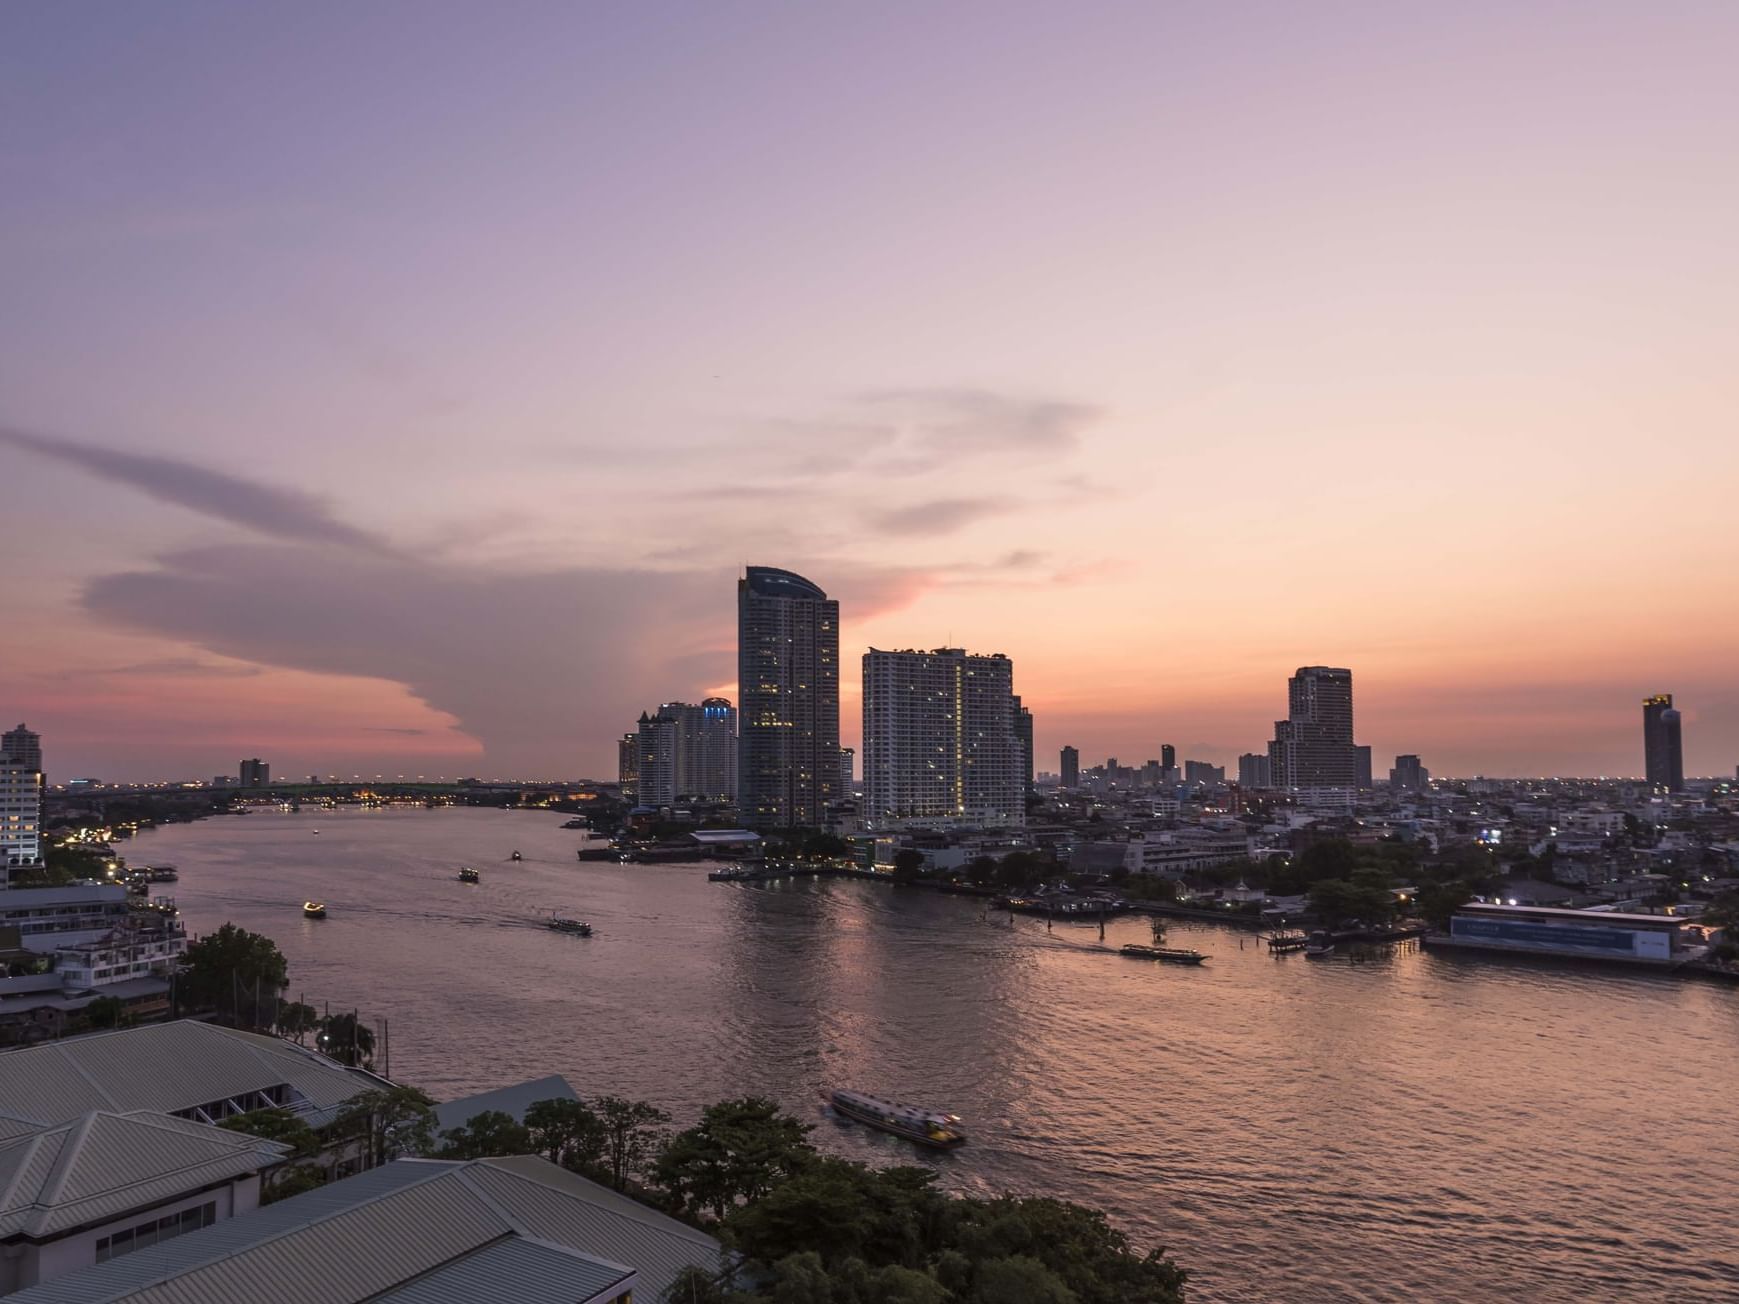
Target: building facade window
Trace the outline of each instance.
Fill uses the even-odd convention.
[[[214,1224],[217,1220],[216,1201],[210,1201],[199,1206],[146,1221],[126,1230],[99,1239],[96,1243],[96,1263],[100,1264],[121,1256]]]

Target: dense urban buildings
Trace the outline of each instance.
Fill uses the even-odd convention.
[[[1074,789],[1079,787],[1080,778],[1079,755],[1078,749],[1072,746],[1064,746],[1060,753],[1060,786],[1066,789]]]
[[[1277,722],[1269,751],[1273,785],[1278,788],[1305,793],[1354,793],[1368,785],[1369,757],[1354,741],[1352,671],[1342,668],[1311,666],[1299,668],[1289,682],[1289,719]]]
[[[790,571],[752,565],[738,583],[738,678],[739,682],[738,809],[743,823],[759,827],[821,826],[839,789],[839,605],[814,583]]]
[[[1684,790],[1684,777],[1681,718],[1678,710],[1674,708],[1672,694],[1656,694],[1643,700],[1645,769],[1646,780],[1652,788],[1675,794]]]
[[[242,788],[261,788],[270,786],[270,765],[257,758],[241,760],[239,768],[239,783]]]
[[[682,799],[728,802],[736,797],[736,712],[730,701],[712,697],[700,703],[666,702],[653,714],[642,713],[634,737],[635,793],[640,804],[664,807]],[[626,752],[619,754],[619,761],[626,760]]]
[[[957,824],[980,828],[1021,826],[1025,818],[1026,761],[1013,690],[1012,662],[1005,655],[972,655],[956,647],[927,651],[869,651],[863,658],[863,818],[870,829]]]
[[[1187,784],[1203,786],[1216,786],[1223,783],[1225,778],[1225,768],[1212,765],[1211,763],[1186,759],[1184,767],[1184,780]]]
[[[1016,729],[1021,744],[1023,756],[1022,763],[1025,796],[1033,795],[1035,785],[1034,724],[1032,713],[1023,703],[1019,695],[1013,697]]]

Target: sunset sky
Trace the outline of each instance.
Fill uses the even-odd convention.
[[[735,576],[747,562],[797,569],[842,599],[845,742],[857,742],[863,648],[951,645],[1010,654],[1044,768],[1064,743],[1139,764],[1165,743],[1220,764],[1265,744],[1299,664],[1352,666],[1360,740],[1447,774],[1637,774],[1644,694],[1672,691],[1683,709],[1687,773],[1732,774],[1739,752],[1739,5],[1712,3],[771,3],[231,5],[182,1],[0,7],[0,479],[7,515],[0,583],[0,723],[41,729],[52,779],[208,776],[258,753],[279,773],[614,776],[614,738],[657,701],[734,692]]]

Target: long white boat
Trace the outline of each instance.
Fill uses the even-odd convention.
[[[964,1144],[967,1139],[957,1115],[924,1109],[849,1090],[833,1090],[828,1097],[829,1102],[839,1114],[932,1148],[949,1149]]]

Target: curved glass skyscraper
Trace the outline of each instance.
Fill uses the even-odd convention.
[[[763,827],[821,826],[829,803],[838,796],[839,760],[839,605],[805,577],[778,568],[750,566],[739,582],[738,810],[744,824]]]

